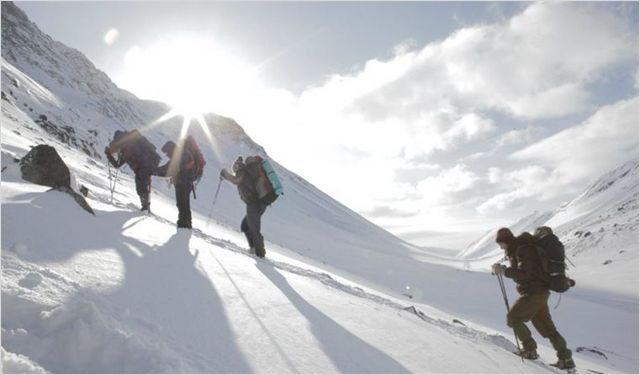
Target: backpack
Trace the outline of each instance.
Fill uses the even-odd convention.
[[[129,144],[134,148],[133,157],[139,160],[131,160],[136,165],[140,165],[141,162],[143,166],[157,167],[161,159],[160,155],[156,151],[156,147],[136,129],[128,132],[124,131],[115,131],[114,138],[112,144],[120,145]]]
[[[197,183],[201,178],[203,174],[204,166],[206,165],[206,161],[200,149],[193,136],[188,135],[185,140],[184,146],[190,154],[194,160],[194,164],[192,170],[193,181]]]
[[[554,234],[550,234],[536,240],[536,250],[539,257],[543,272],[547,279],[549,285],[549,289],[555,292],[561,293],[565,292],[571,287],[575,285],[575,281],[569,278],[565,274],[566,267],[565,260],[565,253],[564,246],[560,240]]]
[[[245,166],[247,175],[252,183],[250,183],[258,200],[267,205],[272,204],[279,196],[283,194],[283,190],[282,185],[270,162],[269,161],[258,156],[250,156],[245,161]]]

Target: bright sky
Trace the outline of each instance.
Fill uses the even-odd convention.
[[[368,3],[124,2],[20,2],[16,3],[45,33],[82,52],[120,86],[143,98],[159,99],[191,112],[206,110],[234,118],[273,158],[367,218],[415,244],[461,249],[486,231],[509,224],[534,211],[552,209],[575,196],[602,173],[638,155],[638,2],[523,3],[453,2]]]

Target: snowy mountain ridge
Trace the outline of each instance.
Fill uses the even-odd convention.
[[[11,2],[2,2],[2,57],[48,88],[55,85],[65,89],[64,96],[76,100],[77,104],[88,109],[92,109],[106,117],[129,127],[133,127],[149,122],[149,112],[139,110],[139,100],[133,95],[117,87],[104,72],[99,70],[80,52],[52,39],[40,31],[38,27],[27,18],[26,14]],[[157,111],[167,110],[161,103],[145,102],[149,109]],[[73,120],[80,121],[87,119],[77,116]]]

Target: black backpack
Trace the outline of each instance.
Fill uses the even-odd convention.
[[[575,286],[575,281],[567,277],[565,273],[566,268],[565,259],[565,251],[564,246],[555,234],[548,234],[541,238],[536,238],[536,248],[543,271],[547,279],[550,290],[560,293],[566,292],[569,288]]]
[[[127,133],[126,137],[129,137],[130,140],[135,143],[134,147],[138,148],[142,158],[146,161],[145,165],[157,167],[160,162],[161,157],[156,151],[156,147],[145,137],[136,129],[135,129]]]
[[[114,134],[113,140],[108,146],[117,152],[122,156],[125,156],[125,160],[134,171],[141,167],[157,167],[161,159],[160,155],[156,151],[156,147],[136,129],[129,131],[125,131],[117,130]]]

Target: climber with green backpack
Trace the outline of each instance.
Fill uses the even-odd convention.
[[[261,233],[261,217],[265,212],[267,207],[275,201],[279,196],[283,194],[282,185],[271,164],[268,160],[258,156],[249,156],[244,161],[242,157],[237,158],[233,165],[233,174],[225,169],[221,170],[220,177],[229,181],[237,186],[240,197],[246,205],[246,215],[243,219],[241,225],[241,230],[246,236],[251,253],[263,259],[266,254],[264,243],[264,239]]]

